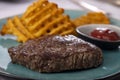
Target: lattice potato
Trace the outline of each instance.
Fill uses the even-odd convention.
[[[8,34],[12,34],[18,37],[17,40],[20,42],[24,42],[28,40],[29,39],[30,39],[34,38],[34,35],[30,32],[29,31],[27,28],[28,27],[24,27],[26,26],[24,25],[22,20],[17,16],[16,16],[12,19],[8,19],[6,24],[4,25],[3,26],[1,32],[2,35]]]
[[[106,15],[101,12],[90,12],[85,15],[78,17],[73,20],[73,23],[77,26],[88,24],[110,24],[110,20],[109,19]]]
[[[75,32],[75,26],[70,19],[69,16],[64,14],[64,10],[62,8],[58,8],[58,6],[54,3],[48,2],[48,0],[38,0],[38,1],[33,3],[32,5],[28,7],[24,14],[23,13],[22,17],[18,17],[16,16],[12,19],[8,19],[6,24],[2,27],[1,33],[2,35],[7,34],[12,34],[17,36],[18,38],[17,40],[20,42],[24,42],[30,39],[36,38],[39,37],[46,35],[57,34],[61,35],[74,34]]]

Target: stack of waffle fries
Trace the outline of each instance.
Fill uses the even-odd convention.
[[[58,8],[57,4],[49,2],[47,1],[49,0],[38,0],[28,7],[27,9],[21,17],[15,16],[13,18],[9,18],[6,23],[7,24],[4,24],[0,32],[1,35],[10,34],[17,36],[17,41],[21,42],[25,42],[30,39],[35,39],[33,38],[41,37],[45,35],[54,35],[58,34],[60,35],[75,34],[75,28],[78,26],[86,24],[97,24],[95,23],[109,24],[110,22],[110,21],[107,16],[106,17],[103,13],[91,12],[86,15],[84,15],[74,19],[75,20],[70,20],[69,16],[64,14],[64,9],[60,8]]]
[[[12,18],[8,19],[5,25],[4,24],[0,33],[3,35],[6,34],[12,34],[18,37],[17,40],[17,41],[22,42],[24,42],[30,39],[36,38],[39,37],[46,35],[57,34],[61,35],[74,34],[75,32],[75,26],[69,18],[69,16],[64,14],[63,15],[64,11],[62,8],[58,8],[58,6],[54,3],[48,2],[48,0],[38,0],[38,1],[33,3],[32,5],[28,7],[24,14],[20,17],[16,16]]]

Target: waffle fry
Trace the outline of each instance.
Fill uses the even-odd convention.
[[[17,40],[20,42],[24,42],[28,40],[29,39],[30,39],[34,38],[33,34],[30,33],[26,27],[25,29],[25,24],[24,26],[21,20],[18,16],[16,16],[12,19],[8,19],[6,24],[2,27],[1,33],[2,35],[7,34],[12,34],[18,37]]]
[[[22,17],[22,19],[26,22],[24,23],[29,25],[26,25],[30,27],[28,28],[32,33],[36,33],[33,35],[36,37],[42,36],[48,34],[65,34],[66,31],[66,34],[69,34],[73,32],[74,30],[73,26],[74,26],[71,22],[68,16],[67,16],[63,14],[64,12],[65,11],[61,8],[57,8],[59,7],[55,4],[54,3],[50,3],[46,0],[40,0],[36,3],[35,3],[29,7],[27,11],[26,11]],[[35,13],[37,14],[34,14]]]
[[[39,37],[46,35],[56,34],[63,35],[70,34],[74,34],[75,32],[75,26],[70,19],[68,15],[63,14],[64,12],[65,11],[61,8],[57,8],[59,7],[54,3],[51,3],[46,0],[38,0],[38,1],[33,3],[32,5],[28,7],[26,11],[22,16],[23,17],[18,17],[16,16],[12,19],[8,19],[7,23],[4,25],[1,31],[1,34],[12,34],[17,36],[18,38],[17,40],[20,42],[24,42],[30,39],[36,38]]]
[[[74,19],[73,22],[76,26],[78,26],[88,24],[110,24],[110,21],[108,17],[102,13],[100,12],[90,12],[86,15],[84,15]]]

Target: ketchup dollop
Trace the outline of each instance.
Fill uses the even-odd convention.
[[[120,38],[116,32],[107,28],[97,28],[91,32],[91,36],[96,38],[105,40],[110,41],[115,41],[120,39]]]

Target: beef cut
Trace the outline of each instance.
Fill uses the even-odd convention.
[[[13,63],[17,63],[25,66],[30,69],[41,72],[59,72],[69,70],[75,70],[91,68],[99,66],[103,61],[103,57],[101,49],[92,44],[85,41],[72,35],[61,36],[57,35],[48,35],[50,36],[46,36],[39,38],[27,41],[28,42],[23,43],[16,47],[12,47],[8,49],[8,51]]]

